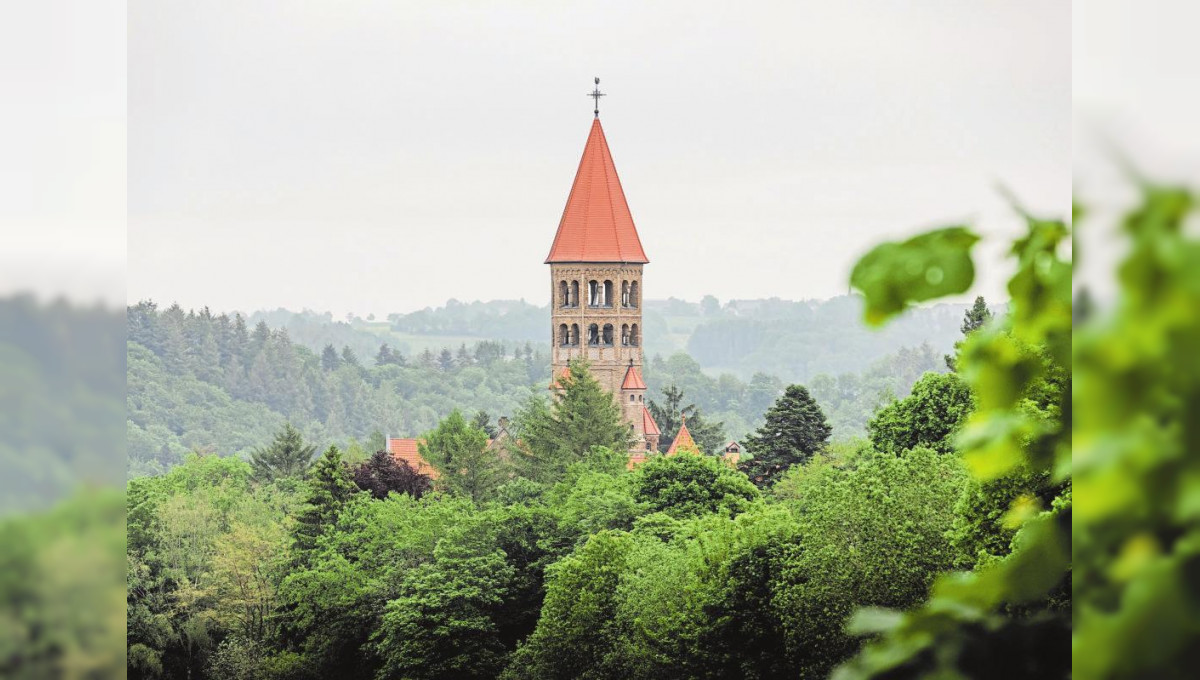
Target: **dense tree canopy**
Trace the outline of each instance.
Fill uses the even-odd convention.
[[[928,447],[946,454],[953,450],[953,436],[961,427],[974,407],[969,387],[955,374],[928,373],[914,384],[911,394],[880,409],[867,425],[870,440],[878,450],[896,453],[918,447]]]

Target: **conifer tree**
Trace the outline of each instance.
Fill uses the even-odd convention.
[[[754,434],[747,437],[745,443],[746,451],[753,455],[753,459],[745,461],[739,466],[759,488],[769,487],[791,466],[805,462],[827,442],[832,430],[823,412],[804,386],[792,384],[766,413],[766,422]]]
[[[241,362],[243,366],[247,364],[249,358],[248,354],[251,342],[250,335],[244,317],[238,312],[234,317],[233,327],[232,352]]]
[[[983,296],[977,296],[971,309],[967,310],[964,315],[964,319],[960,328],[961,332],[965,336],[982,327],[987,321],[991,319],[992,315],[987,306]]]
[[[332,525],[343,508],[356,492],[356,487],[347,474],[340,452],[336,446],[330,446],[314,466],[309,476],[309,490],[304,508],[297,514],[296,520],[295,537],[296,547],[303,552],[311,551],[315,547],[318,538],[328,526]]]
[[[443,348],[438,357],[438,365],[441,370],[445,372],[450,371],[454,364],[453,355],[448,348]]]
[[[628,450],[631,432],[611,394],[604,389],[592,375],[585,360],[571,361],[568,375],[557,379],[557,394],[550,404],[539,398],[533,398],[518,417],[516,438],[521,440],[521,461],[524,475],[536,481],[553,481],[561,478],[570,463],[582,460],[595,447],[607,447],[619,451]]]
[[[497,434],[497,429],[491,422],[491,416],[484,410],[479,410],[474,415],[471,422],[472,426],[484,431],[490,437],[495,437]]]
[[[355,352],[347,345],[345,345],[342,350],[342,362],[351,366],[357,369],[361,368],[361,364]]]
[[[473,362],[473,358],[471,354],[468,350],[465,343],[462,344],[455,354],[455,365],[461,367],[470,366]]]
[[[488,436],[486,432],[467,422],[459,410],[455,409],[447,418],[441,421],[436,429],[428,433],[419,445],[420,455],[439,471],[438,485],[453,492],[471,498],[476,504],[486,499],[504,479],[503,465],[496,453],[487,448]]]
[[[980,328],[991,319],[992,315],[983,296],[977,296],[972,307],[966,311],[960,329],[964,338]],[[956,358],[963,341],[961,339],[954,344],[954,354],[948,354],[944,357],[947,368],[952,371],[956,371]]]
[[[387,343],[382,343],[375,358],[375,364],[378,366],[394,363],[394,356],[393,352]]]
[[[272,443],[266,447],[260,447],[252,452],[250,458],[254,479],[266,483],[285,477],[302,478],[307,472],[312,462],[316,447],[305,443],[301,434],[291,423],[286,423],[283,429],[277,433]]]
[[[337,351],[332,344],[326,344],[321,355],[321,361],[322,369],[327,372],[333,371],[337,369],[341,362]]]

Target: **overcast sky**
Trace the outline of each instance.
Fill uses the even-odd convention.
[[[225,310],[282,307],[380,314],[459,300],[521,298],[542,304],[548,295],[546,257],[591,123],[591,78],[602,78],[601,118],[648,257],[647,296],[823,298],[845,292],[849,267],[871,243],[933,225],[968,219],[989,236],[1018,226],[993,187],[1003,181],[1032,208],[1057,214],[1068,210],[1070,189],[1070,10],[1067,2],[913,3],[612,3],[342,2],[173,2],[137,0],[129,6],[129,296]],[[1002,277],[988,261],[979,290],[1000,297]]]
[[[1000,300],[1005,268],[997,265],[1004,237],[1020,226],[993,188],[1002,181],[1035,211],[1066,213],[1071,186],[1071,12],[1066,2],[673,3],[452,3],[134,0],[128,17],[128,298],[242,310],[280,307],[381,314],[458,300],[520,298],[543,304],[548,292],[546,257],[591,121],[591,77],[602,77],[602,120],[648,256],[646,296],[823,298],[845,292],[849,267],[870,244],[932,226],[968,219],[995,244],[982,250],[979,291]],[[49,44],[36,31],[6,31],[4,63],[30,65],[20,100],[71,94],[72,135],[29,133],[46,117],[35,107],[5,135],[39,163],[32,174],[53,175],[62,158],[83,148],[124,169],[123,102],[100,86],[126,83],[100,77],[119,57],[125,26],[117,14],[97,16],[104,3],[57,0],[17,9],[59,33]],[[102,227],[125,211],[124,177],[92,182],[88,163],[76,163],[73,187],[90,199],[48,221],[38,218],[5,249],[8,274],[31,253],[56,256],[57,272],[122,260]],[[56,206],[65,194],[24,191],[24,203]],[[67,68],[71,89],[46,89],[43,79]],[[7,187],[24,187],[17,168],[2,178]]]
[[[99,300],[118,305],[125,299],[126,219],[125,3],[113,0],[40,0],[0,3],[0,295],[33,289],[44,297],[62,295],[88,303]]]

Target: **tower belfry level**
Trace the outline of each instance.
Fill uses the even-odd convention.
[[[624,417],[634,430],[631,452],[635,458],[657,449],[658,429],[644,403],[646,388],[642,378],[642,324],[643,268],[648,261],[629,210],[598,115],[599,84],[592,94],[598,105],[582,158],[546,263],[551,267],[552,367],[556,382],[573,359],[585,358],[594,377],[621,405]]]

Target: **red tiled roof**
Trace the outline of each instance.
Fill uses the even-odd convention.
[[[701,451],[690,434],[686,426],[686,418],[684,418],[679,431],[665,455],[672,456],[681,453],[691,453],[695,455],[700,455]]]
[[[648,263],[626,200],[598,117],[593,123],[568,200],[546,263],[559,262],[603,262]]]
[[[661,435],[660,431],[656,423],[647,408],[643,405],[642,409],[643,425],[643,432],[647,435]]]
[[[621,390],[643,390],[647,389],[637,368],[632,364],[628,367]]]
[[[427,463],[419,453],[419,444],[424,440],[410,439],[389,438],[387,442],[389,451],[396,460],[405,462],[416,471],[433,479],[438,477],[438,471]]]

